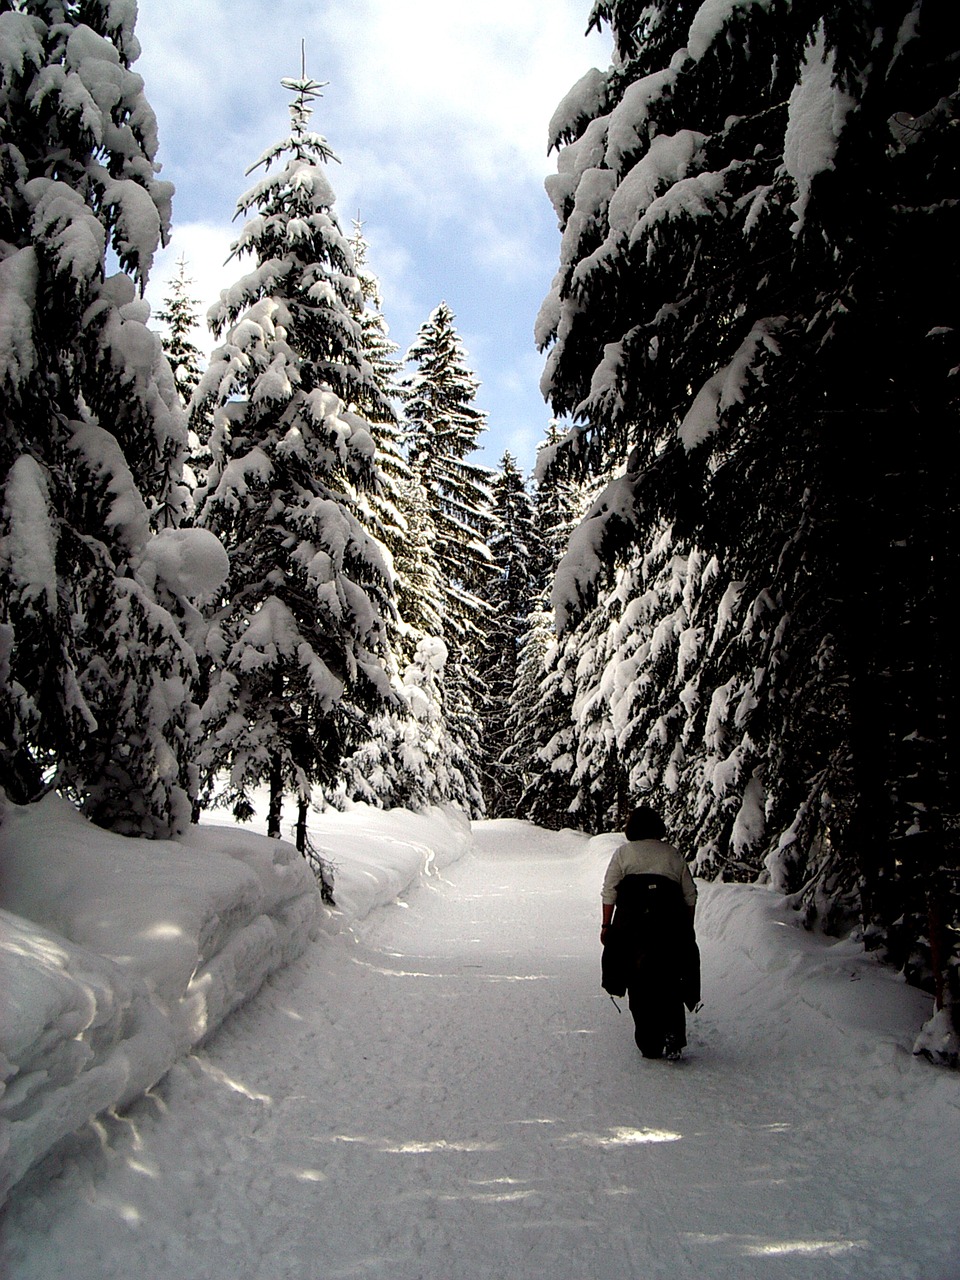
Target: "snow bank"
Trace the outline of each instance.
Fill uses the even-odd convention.
[[[736,1025],[742,1043],[756,1043],[765,1055],[795,1055],[813,1045],[835,1053],[837,1062],[848,1060],[851,1051],[882,1057],[896,1049],[911,1053],[918,1028],[929,1015],[931,998],[877,959],[854,936],[835,940],[803,928],[790,900],[769,886],[698,881],[697,932],[702,950],[711,957],[705,968],[704,1003],[709,1004],[722,996],[726,1016]]]
[[[328,915],[324,930],[335,933],[353,921],[362,919],[371,911],[392,901],[419,877],[444,868],[474,846],[470,821],[457,809],[434,807],[423,813],[397,809],[385,812],[360,803],[352,805],[344,812],[327,812],[317,821],[310,838],[334,868],[336,909]]]
[[[338,872],[337,909],[324,908],[308,865],[291,844],[235,827],[201,826],[178,842],[127,839],[94,827],[64,800],[51,795],[35,806],[5,806],[0,842],[0,1204],[23,1174],[60,1140],[101,1110],[125,1106],[158,1081],[176,1060],[211,1033],[273,973],[297,957],[323,928],[331,932],[393,898],[422,873],[457,858],[471,843],[469,821],[452,812],[386,814],[361,806],[317,819],[312,834]]]
[[[7,806],[0,834],[0,968],[5,1007],[0,1032],[0,1151],[4,1152],[0,1197],[57,1141],[102,1109],[124,1105],[155,1083],[178,1057],[220,1024],[229,1012],[258,990],[267,976],[299,954],[315,933],[320,913],[319,896],[310,870],[291,845],[232,830],[203,829],[184,842],[132,840],[96,828],[60,797],[50,796],[34,806]]]
[[[112,961],[4,910],[0,910],[0,990],[4,994],[0,1032],[0,1070],[4,1079],[0,1107],[0,1203],[28,1168],[59,1140],[106,1106],[126,1104],[161,1077],[177,1057],[173,1028],[139,983]]]

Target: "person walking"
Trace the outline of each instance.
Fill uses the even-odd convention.
[[[666,828],[657,811],[643,806],[632,812],[625,826],[625,842],[618,846],[605,873],[601,894],[602,918],[600,941],[603,946],[602,985],[611,995],[627,995],[634,1022],[636,1043],[643,1057],[679,1059],[686,1042],[684,1004],[691,1011],[699,1001],[699,955],[693,926],[697,891],[688,865],[676,848],[666,841]]]

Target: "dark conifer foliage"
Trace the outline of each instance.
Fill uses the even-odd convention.
[[[1,0],[0,5],[0,437],[0,756],[4,786],[12,799],[24,803],[54,786],[74,797],[95,821],[128,833],[164,836],[188,823],[194,782],[192,771],[194,659],[169,608],[187,607],[172,571],[176,539],[159,548],[151,530],[178,523],[187,499],[180,480],[185,428],[171,370],[147,321],[142,292],[155,250],[168,233],[172,186],[156,179],[157,123],[131,64],[139,54],[133,6],[90,0],[80,5],[58,0]]]
[[[162,307],[151,315],[164,326],[161,336],[163,348],[171,367],[179,399],[183,407],[188,410],[194,392],[198,386],[206,365],[205,355],[192,339],[199,327],[198,300],[190,296],[193,281],[188,277],[186,260],[181,256],[177,262],[177,272],[170,283]],[[208,471],[211,461],[209,438],[212,427],[212,414],[195,414],[189,427],[184,462],[184,481],[191,493],[195,492],[201,479]]]
[[[187,264],[182,255],[177,262],[177,272],[169,286],[169,292],[161,308],[153,314],[166,327],[162,337],[163,348],[172,369],[179,396],[183,405],[187,406],[203,372],[204,362],[203,353],[190,336],[199,328],[198,309],[199,301],[189,295],[193,282],[187,275]]]
[[[445,608],[443,586],[435,548],[436,538],[428,492],[403,455],[404,422],[396,413],[388,419],[375,405],[370,410],[371,430],[376,444],[379,484],[359,496],[368,508],[367,522],[379,532],[392,558],[396,607],[388,619],[388,669],[400,700],[371,720],[369,737],[344,763],[334,804],[356,799],[380,806],[420,809],[433,804],[455,804],[473,812],[479,801],[476,763],[468,758],[448,719],[446,690],[448,649],[443,639]],[[363,350],[381,394],[400,413],[410,391],[401,382],[401,364],[383,316],[379,282],[368,265],[368,247],[358,219],[351,242],[363,303],[359,315]]]
[[[486,415],[475,404],[479,383],[467,364],[467,356],[455,325],[455,317],[447,304],[441,302],[421,328],[405,359],[413,369],[406,379],[405,432],[407,462],[425,490],[436,537],[436,553],[444,584],[446,624],[448,635],[466,643],[479,634],[485,610],[481,600],[491,576],[488,542],[494,526],[490,510],[490,470],[470,460],[485,426]]]
[[[411,369],[405,380],[405,442],[407,462],[423,496],[423,510],[440,597],[442,633],[447,652],[444,674],[444,701],[447,731],[461,753],[460,767],[472,798],[471,812],[478,817],[483,808],[479,777],[482,690],[477,673],[489,610],[485,598],[493,578],[489,540],[496,525],[491,511],[490,470],[471,461],[487,418],[475,403],[479,384],[471,369],[449,305],[441,303],[422,326],[406,357]]]
[[[197,523],[221,536],[231,558],[226,598],[212,610],[208,652],[213,664],[203,716],[207,740],[202,761],[210,787],[223,774],[230,780],[226,797],[240,816],[250,815],[252,787],[265,782],[270,790],[269,831],[279,835],[282,796],[292,794],[299,804],[298,845],[304,847],[306,810],[315,785],[333,791],[344,754],[366,736],[367,715],[395,701],[387,669],[386,616],[390,613],[391,577],[386,549],[362,523],[361,493],[378,482],[372,426],[346,406],[362,404],[387,423],[393,412],[364,354],[360,320],[362,293],[348,242],[332,209],[335,197],[323,170],[332,153],[324,139],[307,128],[319,84],[304,77],[283,83],[294,95],[291,133],[256,162],[267,172],[239,201],[239,213],[254,212],[234,248],[255,258],[254,268],[222,296],[216,323],[224,337],[192,401],[195,416],[213,408],[212,466],[198,497]]]
[[[572,534],[589,503],[591,488],[567,477],[548,463],[562,438],[556,423],[551,421],[539,451],[536,473],[531,566],[531,601],[521,639],[517,673],[509,716],[510,742],[505,756],[519,773],[523,784],[519,815],[556,830],[575,821],[570,814],[576,791],[572,780],[576,734],[572,710],[578,654],[578,637],[569,635],[558,645],[552,597],[557,567]]]
[[[483,690],[481,750],[484,798],[488,817],[517,816],[523,787],[522,776],[509,754],[510,741],[509,730],[511,706],[517,681],[520,645],[534,593],[536,560],[533,504],[515,459],[507,450],[500,461],[500,469],[493,482],[493,513],[496,523],[490,546],[495,574],[488,592],[489,618],[479,661],[479,674]]]
[[[548,183],[564,232],[560,269],[537,331],[549,353],[544,385],[554,406],[580,422],[557,462],[588,473],[620,467],[561,572],[561,615],[571,626],[597,596],[600,566],[646,546],[665,527],[681,553],[715,565],[688,619],[702,634],[688,716],[667,716],[668,739],[706,757],[690,719],[728,762],[708,792],[686,797],[686,832],[715,872],[752,876],[766,866],[814,912],[855,902],[870,937],[915,976],[940,984],[957,915],[957,677],[948,653],[946,614],[957,583],[957,220],[958,37],[956,16],[930,0],[867,0],[855,6],[816,0],[726,6],[683,0],[595,4],[590,23],[611,25],[618,57],[608,74],[581,80],[553,119],[559,173]]]

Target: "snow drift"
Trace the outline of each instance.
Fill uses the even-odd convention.
[[[182,841],[133,840],[94,827],[66,801],[52,795],[34,806],[6,805],[0,832],[0,1139],[0,1203],[34,1162],[99,1111],[129,1104],[261,987],[267,977],[299,956],[321,929],[338,930],[344,915],[355,919],[394,897],[432,864],[439,866],[462,853],[470,841],[468,821],[450,813],[388,815],[359,805],[347,814],[329,815],[322,824],[324,852],[336,865],[340,850],[372,843],[381,849],[376,867],[365,865],[359,846],[342,878],[340,911],[324,908],[311,871],[293,845],[232,827],[194,827]]]

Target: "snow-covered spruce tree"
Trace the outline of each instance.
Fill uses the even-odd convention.
[[[394,642],[392,658],[402,669],[393,679],[400,694],[400,705],[384,711],[371,720],[369,738],[344,764],[334,803],[358,799],[387,808],[400,806],[418,808],[427,803],[461,803],[465,795],[475,795],[478,785],[475,766],[468,769],[469,778],[460,778],[438,762],[458,760],[464,751],[449,740],[443,686],[448,651],[441,638],[443,630],[443,602],[426,495],[417,478],[410,476],[400,485],[399,496],[406,534],[394,557],[397,616],[389,634]],[[418,735],[425,733],[430,740],[418,745]],[[442,792],[447,780],[452,785],[449,793]],[[436,768],[436,776],[419,775]],[[405,653],[411,652],[410,663],[403,662]]]
[[[177,262],[177,273],[171,282],[161,309],[152,314],[165,326],[161,336],[164,351],[171,365],[180,402],[187,409],[202,375],[206,361],[203,353],[190,337],[199,327],[198,300],[189,296],[191,281],[186,273],[186,260],[181,256]],[[192,498],[210,465],[209,437],[212,427],[210,415],[195,416],[188,429],[183,478]]]
[[[580,829],[593,832],[621,829],[630,806],[624,770],[613,725],[611,704],[617,671],[616,660],[616,643],[624,607],[622,591],[625,574],[622,570],[617,576],[612,589],[601,597],[596,607],[585,616],[583,625],[566,637],[564,643],[575,657],[573,698],[571,712],[574,727],[573,768],[570,778],[574,793],[569,809],[574,825]]]
[[[188,823],[194,782],[192,766],[194,657],[158,592],[174,605],[191,586],[176,571],[182,539],[155,556],[151,527],[175,525],[185,505],[178,472],[186,434],[173,377],[140,297],[154,253],[168,229],[172,186],[158,180],[156,123],[139,76],[130,69],[140,50],[134,33],[135,5],[103,1],[3,0],[0,4],[0,382],[0,755],[4,788],[11,799],[25,803],[52,786],[75,798],[96,822],[124,832],[164,836]]]
[[[481,766],[486,813],[491,817],[517,816],[523,787],[522,774],[508,755],[510,745],[509,718],[516,685],[520,645],[534,590],[535,533],[533,503],[515,459],[506,450],[492,486],[495,529],[490,544],[495,574],[486,596],[490,610],[478,666],[484,694],[481,712],[483,726]]]
[[[204,363],[203,353],[190,337],[199,328],[198,301],[188,295],[193,281],[186,275],[186,260],[181,256],[177,261],[177,273],[170,282],[169,291],[160,310],[155,312],[155,318],[165,326],[165,331],[161,336],[164,351],[172,369],[178,393],[183,404],[187,406],[202,374]]]
[[[371,721],[369,738],[343,764],[341,782],[334,800],[355,799],[385,807],[421,808],[432,803],[474,804],[475,776],[465,779],[454,762],[463,752],[448,737],[444,691],[447,648],[442,640],[444,603],[428,494],[403,457],[401,425],[395,419],[372,423],[382,484],[374,495],[364,494],[392,556],[397,609],[387,628],[401,705],[382,712]],[[364,304],[359,316],[363,338],[363,353],[371,365],[377,384],[392,405],[402,405],[408,392],[399,382],[399,363],[382,314],[379,283],[367,265],[368,248],[358,221],[351,242]]]
[[[368,264],[369,247],[363,232],[363,223],[355,218],[350,243],[356,275],[360,288],[357,298],[362,354],[371,367],[374,384],[380,396],[354,406],[374,424],[398,427],[398,418],[393,406],[402,404],[404,392],[401,382],[402,360],[398,358],[399,345],[390,338],[388,325],[383,314],[380,282]],[[401,455],[402,451],[398,443],[385,450],[390,458]],[[389,438],[399,440],[400,433],[398,428]],[[384,414],[384,402],[392,411]]]
[[[566,630],[550,653],[535,718],[552,723],[553,732],[541,752],[541,774],[527,796],[539,816],[545,799],[552,806],[561,795],[566,799],[562,810],[554,815],[553,825],[571,825],[594,834],[622,826],[628,806],[625,772],[622,766],[612,720],[611,700],[615,675],[614,657],[616,637],[623,608],[621,571],[612,590],[603,593],[597,604]]]
[[[441,636],[444,630],[445,600],[442,577],[436,553],[434,529],[427,492],[417,477],[412,474],[402,485],[400,491],[400,507],[406,528],[404,541],[395,558],[396,590],[401,635],[400,640],[402,653],[415,652],[422,638]]]
[[[957,681],[947,654],[947,610],[956,571],[958,333],[954,289],[958,251],[955,167],[949,158],[956,132],[958,43],[955,17],[931,0],[868,0],[854,7],[832,0],[780,0],[751,5],[596,3],[590,24],[609,23],[617,46],[613,67],[582,79],[553,117],[553,141],[562,147],[550,188],[564,232],[560,271],[538,322],[539,341],[550,349],[544,385],[554,405],[584,423],[565,451],[572,466],[627,465],[594,518],[591,561],[570,574],[573,615],[596,589],[599,568],[668,522],[681,542],[717,556],[728,584],[743,583],[745,640],[718,689],[735,677],[746,691],[753,671],[763,733],[759,765],[732,771],[727,784],[765,816],[749,844],[727,858],[722,830],[716,857],[730,871],[759,866],[768,853],[784,887],[819,891],[827,878],[843,892],[857,890],[866,931],[913,974],[943,983],[947,929],[956,926]]]
[[[358,300],[360,293],[350,248],[333,211],[334,195],[323,169],[332,153],[324,138],[308,130],[311,105],[322,85],[304,77],[282,82],[294,95],[291,135],[269,149],[253,167],[267,172],[238,202],[239,214],[251,213],[233,252],[253,257],[253,269],[223,295],[211,314],[215,332],[223,337],[193,398],[194,415],[213,407],[212,466],[198,501],[197,522],[221,536],[231,559],[226,597],[211,614],[211,683],[203,714],[208,746],[202,759],[209,786],[226,776],[225,799],[240,817],[249,816],[254,786],[269,786],[268,830],[279,835],[283,795],[291,792],[299,802],[298,845],[303,848],[308,803],[316,785],[334,791],[342,756],[366,735],[366,716],[394,700],[385,665],[385,619],[390,609],[391,577],[386,549],[359,521],[357,493],[378,482],[371,426],[345,406],[362,404],[386,421],[391,412],[362,353]]]
[[[491,514],[491,471],[469,460],[485,427],[485,414],[474,404],[480,384],[465,362],[467,358],[449,306],[442,302],[422,326],[405,359],[414,369],[406,378],[405,437],[408,463],[425,490],[435,534],[436,555],[443,582],[448,644],[453,639],[462,647],[481,632],[485,610],[481,600],[492,575],[488,543],[495,524]]]
[[[704,858],[704,838],[696,823],[700,808],[697,800],[703,757],[705,730],[698,720],[701,704],[696,660],[704,641],[703,628],[698,626],[694,608],[703,597],[698,593],[704,576],[698,573],[701,557],[678,546],[669,527],[661,528],[643,552],[636,551],[618,584],[623,609],[612,637],[610,715],[621,758],[630,762],[628,784],[631,795],[642,796],[661,811],[679,848],[697,849]]]
[[[578,638],[570,634],[559,644],[553,602],[557,568],[581,519],[591,504],[598,482],[571,478],[551,463],[563,438],[554,420],[540,445],[535,470],[535,533],[531,606],[520,646],[521,653],[509,720],[510,738],[509,755],[524,778],[521,815],[553,828],[571,824],[570,807],[577,794],[571,778],[575,765],[576,737],[572,714]]]
[[[448,734],[461,745],[464,767],[471,771],[471,788],[479,798],[473,813],[481,812],[478,765],[481,728],[479,708],[483,697],[476,674],[488,610],[483,598],[493,574],[488,544],[494,525],[491,509],[490,470],[468,460],[485,426],[485,415],[474,403],[479,384],[471,371],[449,307],[442,302],[422,326],[406,357],[414,370],[406,377],[405,438],[408,463],[425,496],[432,551],[439,577],[444,640],[448,653],[445,671],[445,704]]]
[[[360,799],[387,807],[402,805],[415,808],[434,803],[453,803],[479,813],[477,766],[472,759],[476,749],[464,743],[478,743],[477,718],[469,702],[462,717],[452,712],[464,703],[459,688],[464,678],[462,656],[450,662],[443,636],[448,605],[436,546],[435,507],[422,478],[405,460],[401,443],[405,427],[373,410],[369,412],[382,482],[374,492],[361,495],[393,558],[397,610],[389,621],[391,671],[396,667],[401,706],[384,711],[371,722],[369,739],[345,762],[337,798]],[[358,221],[351,242],[364,304],[358,315],[363,337],[362,352],[372,367],[376,384],[391,405],[403,406],[411,391],[399,381],[399,363],[382,314],[379,283],[367,265],[368,248]]]
[[[374,490],[361,495],[372,511],[372,527],[393,556],[397,611],[390,621],[389,633],[400,671],[411,661],[422,638],[441,635],[443,605],[438,594],[440,572],[434,550],[429,498],[421,479],[408,465],[404,452],[405,426],[397,416],[409,394],[401,379],[402,362],[396,358],[397,345],[392,341],[383,315],[379,281],[368,266],[368,247],[359,221],[355,221],[351,245],[361,288],[359,317],[362,339],[361,352],[372,368],[374,383],[381,397],[378,405],[356,405],[371,424],[377,451],[379,482]],[[383,412],[383,401],[392,407],[389,416]]]
[[[762,835],[764,808],[756,804],[755,787],[730,787],[729,780],[752,775],[763,747],[755,713],[762,704],[753,687],[763,678],[743,659],[753,630],[762,623],[765,611],[743,609],[743,584],[725,584],[717,561],[679,543],[668,525],[654,531],[647,549],[636,551],[620,576],[616,590],[622,608],[609,636],[603,698],[619,758],[629,764],[627,786],[630,796],[642,796],[663,814],[677,846],[697,854],[697,871],[708,875],[720,869],[756,874],[749,860],[738,868],[733,860],[756,842],[758,824]],[[592,772],[604,767],[603,755],[580,753]],[[739,630],[735,625],[743,611],[749,619]]]
[[[370,526],[384,541],[394,558],[403,553],[406,539],[406,525],[402,509],[410,472],[404,459],[397,408],[402,403],[403,391],[400,382],[401,361],[397,358],[398,344],[392,341],[383,313],[379,281],[368,266],[368,247],[359,220],[355,220],[350,244],[359,288],[354,304],[360,333],[359,352],[371,369],[371,385],[375,393],[348,405],[369,423],[376,447],[379,478],[377,485],[362,495],[363,501],[370,505],[373,513]]]
[[[412,762],[426,758],[413,752],[412,745],[430,717],[415,717],[405,696],[404,669],[415,660],[418,642],[429,632],[405,620],[404,607],[417,617],[421,613],[420,592],[427,601],[436,597],[436,575],[421,513],[425,495],[404,459],[400,423],[396,410],[403,400],[397,344],[391,340],[383,313],[380,283],[368,265],[368,247],[359,218],[354,220],[350,243],[360,289],[356,301],[362,355],[370,365],[378,397],[376,403],[350,406],[367,415],[376,447],[379,483],[358,494],[360,522],[382,539],[392,559],[397,606],[387,619],[387,651],[385,665],[400,696],[399,705],[381,712],[371,720],[369,738],[342,762],[340,779],[331,801],[338,804],[357,799],[385,807],[401,805],[420,808],[430,784],[418,778]],[[431,619],[429,634],[440,634],[439,614]],[[429,614],[429,602],[422,607]]]
[[[569,814],[577,792],[572,779],[575,764],[575,729],[572,712],[575,683],[576,656],[573,643],[560,643],[554,631],[543,656],[538,695],[533,707],[532,722],[534,726],[531,744],[535,748],[529,755],[529,773],[526,788],[522,795],[519,808],[523,817],[542,826],[556,830],[575,824]]]
[[[430,635],[419,642],[412,662],[406,667],[401,684],[403,708],[377,716],[370,737],[352,757],[343,786],[349,797],[383,807],[403,807],[417,811],[431,805],[453,805],[469,813],[477,812],[483,800],[477,788],[475,762],[464,754],[463,744],[449,730],[445,705],[444,671],[447,655],[446,646],[441,638]]]
[[[546,677],[546,657],[556,638],[552,612],[542,600],[536,600],[528,611],[518,641],[516,676],[508,707],[506,725],[506,744],[503,754],[504,765],[519,779],[520,789],[515,816],[529,819],[530,788],[543,767],[538,752],[552,734],[544,735],[536,717],[543,683]]]

